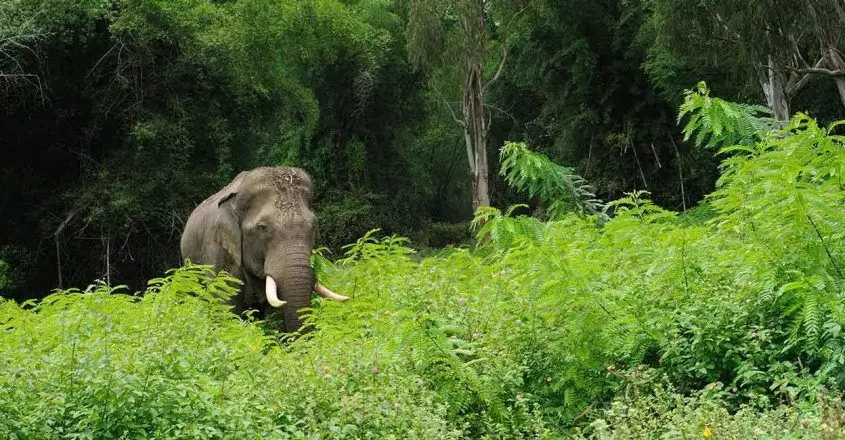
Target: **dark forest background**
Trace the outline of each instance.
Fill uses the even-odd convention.
[[[807,112],[824,122],[845,118],[845,66],[841,65],[842,22],[819,1],[564,0],[502,1],[392,0],[81,0],[76,1],[0,0],[0,295],[21,299],[42,296],[57,286],[84,286],[97,279],[141,289],[145,280],[179,264],[178,239],[185,219],[195,205],[224,185],[240,171],[262,165],[296,165],[313,175],[321,234],[319,244],[335,251],[373,228],[409,236],[415,248],[436,248],[468,239],[472,192],[463,131],[449,110],[460,106],[466,51],[447,50],[450,42],[470,40],[488,79],[503,67],[483,98],[489,120],[490,200],[495,207],[528,200],[510,191],[497,175],[498,150],[506,140],[522,141],[561,164],[574,167],[606,201],[636,189],[647,189],[657,204],[673,210],[691,209],[711,190],[718,175],[714,156],[685,142],[675,118],[685,90],[703,80],[722,98],[767,105],[775,111],[788,104],[788,113]],[[461,25],[474,12],[482,31],[463,35]],[[433,62],[420,62],[421,48],[444,50]],[[425,28],[416,27],[421,11],[437,15]],[[464,4],[482,5],[469,13]]]

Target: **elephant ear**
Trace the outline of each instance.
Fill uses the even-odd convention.
[[[241,185],[247,172],[245,171],[239,173],[229,184],[220,191],[220,196],[217,201],[217,206],[223,209],[223,205],[227,202],[231,202],[233,198],[237,196]],[[235,205],[232,207],[237,208],[237,206]]]
[[[215,249],[218,254],[216,260],[218,267],[237,277],[242,278],[242,234],[240,226],[241,208],[239,204],[239,189],[244,173],[241,173],[226,187],[221,191],[221,195],[217,201],[217,210],[213,227],[213,238]]]
[[[237,195],[237,191],[226,192],[218,201],[217,204],[218,208],[224,208],[223,204],[230,201]]]

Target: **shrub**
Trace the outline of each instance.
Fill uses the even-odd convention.
[[[344,358],[325,359],[307,340],[281,347],[275,338],[266,336],[254,324],[237,319],[217,299],[234,293],[226,275],[215,275],[202,267],[187,267],[153,282],[144,297],[125,295],[99,284],[84,291],[59,292],[36,304],[0,303],[0,437],[5,439],[74,438],[315,438],[457,438],[459,430],[445,419],[445,408],[415,378],[387,365],[374,372],[370,363],[346,362]]]
[[[841,438],[841,433],[845,426],[845,414],[840,398],[825,395],[822,401],[817,405],[806,404],[765,408],[746,406],[733,412],[722,398],[727,392],[721,384],[714,384],[690,396],[686,397],[649,382],[654,376],[646,373],[639,378],[632,380],[625,394],[615,399],[603,413],[602,417],[595,420],[587,427],[575,434],[573,438],[608,439],[705,438],[736,440],[757,439],[831,439]]]

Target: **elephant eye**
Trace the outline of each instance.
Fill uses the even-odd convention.
[[[267,228],[266,224],[262,223],[259,223],[257,226],[258,230],[264,232],[268,231],[267,230]]]

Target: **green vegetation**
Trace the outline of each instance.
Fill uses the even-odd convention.
[[[838,2],[817,0],[0,0],[0,438],[382,438],[459,439],[843,438],[845,381],[845,186],[845,10]],[[181,267],[178,240],[190,210],[243,170],[266,165],[296,165],[311,174],[320,232],[313,261],[321,282],[354,299],[336,304],[314,298],[309,319],[315,330],[299,337],[276,333],[274,321],[235,318],[218,300],[235,294],[236,281],[202,266]]]
[[[845,304],[842,300],[845,222],[840,214],[845,195],[840,177],[845,166],[845,138],[834,133],[840,123],[824,127],[805,115],[796,115],[785,128],[747,130],[758,109],[710,98],[705,86],[687,95],[684,110],[689,136],[705,130],[701,146],[717,148],[724,159],[718,187],[699,210],[687,216],[657,207],[642,190],[602,205],[603,215],[589,211],[556,214],[545,220],[480,209],[476,221],[479,242],[474,249],[448,247],[431,256],[416,260],[406,238],[371,231],[345,248],[344,257],[332,262],[317,253],[315,263],[320,279],[353,298],[345,303],[315,301],[309,320],[316,330],[298,338],[277,337],[260,322],[239,321],[215,300],[233,294],[231,279],[193,265],[152,281],[144,296],[123,295],[104,285],[53,294],[38,303],[0,304],[0,413],[0,433],[5,438],[93,437],[226,438],[593,438],[836,438],[845,426],[845,412],[837,394],[845,384]],[[579,199],[548,180],[574,178],[568,170],[516,143],[502,148],[503,171],[514,184],[540,197],[542,207]]]
[[[405,433],[393,438],[457,438],[445,420],[445,408],[430,391],[395,369],[349,358],[325,357],[338,347],[321,354],[317,350],[303,359],[305,348],[300,344],[282,350],[255,325],[241,322],[215,300],[233,293],[225,278],[193,266],[154,282],[142,298],[119,294],[104,286],[55,294],[26,310],[6,301],[0,308],[0,339],[3,345],[0,409],[0,437],[7,439],[95,438],[315,438],[385,438],[380,434]]]
[[[0,257],[14,274],[0,294],[21,300],[41,296],[55,287],[80,286],[100,278],[142,289],[146,280],[180,264],[177,239],[192,208],[242,171],[263,165],[297,165],[312,174],[322,244],[336,251],[374,228],[407,236],[422,250],[468,241],[476,205],[500,208],[525,202],[535,213],[542,200],[530,200],[500,170],[496,154],[507,141],[526,145],[588,182],[596,199],[615,200],[634,190],[646,190],[657,204],[676,211],[691,209],[714,188],[718,173],[713,151],[684,142],[675,117],[684,92],[703,79],[729,101],[763,104],[782,110],[805,111],[824,124],[845,118],[845,106],[835,97],[844,85],[839,9],[817,0],[795,2],[656,0],[82,0],[78,1],[0,0]],[[572,207],[576,197],[539,213],[542,219]],[[771,35],[747,22],[782,26],[783,35]]]

